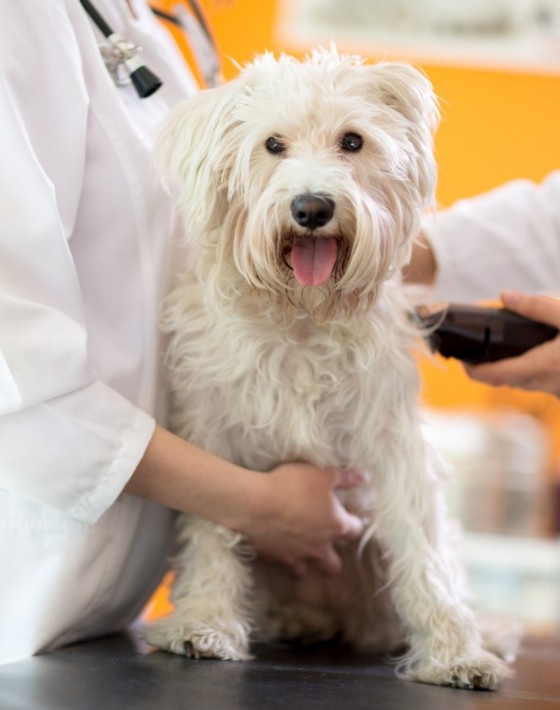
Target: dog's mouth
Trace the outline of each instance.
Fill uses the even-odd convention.
[[[335,237],[319,237],[309,234],[304,235],[294,235],[293,240],[283,248],[283,259],[292,270],[297,281],[301,284],[307,286],[316,286],[324,283],[334,274],[339,254],[339,240]]]

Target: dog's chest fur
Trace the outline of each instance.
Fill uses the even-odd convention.
[[[166,316],[166,326],[174,331],[170,350],[173,399],[173,428],[184,438],[225,458],[255,469],[268,470],[285,461],[302,460],[319,465],[359,468],[371,463],[371,441],[381,434],[388,418],[381,408],[384,390],[415,377],[415,369],[407,351],[410,346],[410,334],[392,299],[383,298],[368,317],[316,324],[307,316],[276,315],[273,306],[256,305],[252,296],[239,297],[239,303],[223,308],[205,302],[203,287],[192,282],[181,288]]]

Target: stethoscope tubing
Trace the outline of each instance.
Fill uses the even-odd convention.
[[[106,62],[107,67],[112,74],[116,84],[123,84],[132,83],[137,93],[140,98],[148,98],[161,87],[163,82],[149,69],[142,63],[138,56],[138,47],[121,36],[112,29],[90,0],[80,0],[81,5],[104,36],[108,41],[110,48]],[[121,72],[125,74],[124,78],[120,76]]]
[[[115,32],[90,0],[79,0],[82,7],[109,43],[108,51],[102,50],[107,66],[115,81],[120,86],[132,82],[140,98],[145,98],[153,94],[162,85],[162,81],[141,62],[137,54],[139,48]],[[222,81],[216,43],[197,0],[188,0],[188,4],[205,39],[204,42],[210,50],[216,61],[208,71],[203,73],[207,86],[214,86]],[[151,7],[152,12],[157,16],[185,30],[187,30],[181,18],[155,8]]]
[[[111,36],[111,35],[115,34],[106,21],[103,17],[89,0],[79,0],[82,6],[101,32],[106,38]]]

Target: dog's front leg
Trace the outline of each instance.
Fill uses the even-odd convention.
[[[383,545],[389,561],[390,582],[395,607],[407,631],[409,650],[399,664],[406,678],[428,683],[470,688],[494,688],[499,681],[510,674],[508,667],[494,655],[484,650],[480,634],[473,613],[463,602],[461,576],[450,546],[442,487],[443,464],[424,441],[419,429],[413,434],[409,425],[399,434],[398,423],[387,436],[381,438],[383,452],[377,451],[379,477],[375,479],[378,494],[373,532]]]
[[[178,569],[172,597],[175,607],[172,615],[155,623],[146,633],[146,640],[155,646],[176,653],[198,658],[202,657],[229,660],[248,660],[249,656],[249,644],[252,620],[248,611],[253,582],[249,562],[242,560],[243,554],[239,535],[206,520],[184,516],[179,519],[180,539],[186,546],[178,559]]]

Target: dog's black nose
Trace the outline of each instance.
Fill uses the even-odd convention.
[[[323,195],[305,194],[295,197],[291,204],[291,209],[292,215],[297,224],[309,230],[313,230],[325,225],[332,219],[335,207],[335,203],[329,198]]]

